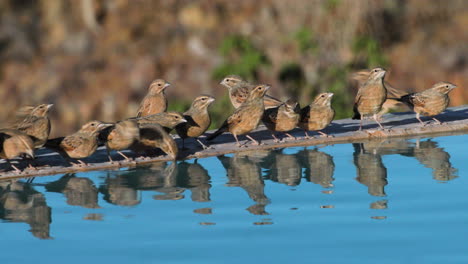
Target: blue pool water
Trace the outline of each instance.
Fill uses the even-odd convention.
[[[25,180],[0,182],[0,247],[2,251],[2,263],[38,262],[43,263],[185,263],[284,263],[289,261],[307,263],[468,263],[468,257],[468,161],[466,150],[467,135],[416,139],[394,139],[351,144],[242,153],[177,163],[157,163],[152,166],[130,169],[38,177],[31,182]]]

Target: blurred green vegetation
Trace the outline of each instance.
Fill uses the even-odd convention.
[[[352,50],[354,54],[356,59],[361,63],[365,64],[368,68],[372,68],[380,66],[380,67],[384,67],[388,64],[388,60],[384,54],[380,46],[378,41],[374,38],[370,36],[362,35],[358,35],[354,40],[352,46]]]
[[[268,66],[270,63],[265,54],[261,50],[257,49],[247,37],[239,35],[231,35],[222,40],[219,49],[220,54],[224,57],[224,63],[216,68],[214,70],[212,75],[215,80],[219,80],[230,74],[236,74],[248,80],[257,80],[257,73],[260,67]]]
[[[316,41],[314,33],[310,30],[305,27],[304,27],[300,29],[294,34],[294,38],[297,42],[300,52],[303,53],[309,52],[313,53],[313,54],[318,52],[318,42]]]

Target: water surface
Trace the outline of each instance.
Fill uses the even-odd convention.
[[[24,180],[0,182],[0,232],[3,263],[38,261],[42,263],[80,263],[84,262],[127,263],[135,260],[139,263],[238,263],[267,262],[271,263],[298,262],[339,263],[464,262],[468,262],[467,244],[468,240],[468,162],[465,143],[468,135],[417,139],[396,139],[318,147],[280,149],[269,151],[247,152],[210,158],[175,163],[155,163],[150,166],[114,171],[102,171],[50,176]]]

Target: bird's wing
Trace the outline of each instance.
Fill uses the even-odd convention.
[[[145,96],[141,103],[138,111],[136,117],[141,117],[143,113],[148,111],[151,105],[151,101],[150,100],[149,101],[147,96]]]
[[[265,109],[266,108],[271,108],[275,107],[280,106],[283,102],[278,99],[275,98],[269,95],[265,95],[264,98]]]
[[[265,110],[264,114],[264,118],[265,118],[267,122],[276,123],[277,121],[278,112],[278,108],[272,108]]]
[[[87,139],[79,135],[70,135],[72,136],[65,137],[61,143],[60,144],[61,147],[66,151],[70,151],[74,150],[82,145],[86,143]]]
[[[311,107],[309,104],[308,106],[306,106],[300,110],[300,116],[302,120],[307,119],[311,118],[310,117],[310,113]]]

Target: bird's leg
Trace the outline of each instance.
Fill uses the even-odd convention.
[[[297,138],[290,134],[286,132],[283,133],[288,137],[293,140],[297,140]]]
[[[274,142],[277,143],[281,141],[275,136],[274,132],[271,132],[272,137],[274,138]]]
[[[236,134],[232,134],[234,137],[237,143],[236,145],[239,147],[241,147],[242,146],[238,140],[237,135]]]
[[[431,118],[435,121],[436,121],[437,124],[440,125],[443,123],[434,117]]]
[[[212,149],[214,148],[210,146],[206,146],[200,139],[196,138],[196,141],[201,145],[204,150],[211,149]]]
[[[21,170],[19,169],[11,163],[9,159],[6,159],[7,163],[14,169],[16,173],[21,173]]]
[[[327,134],[322,131],[317,131],[317,134],[318,132],[321,136],[322,137],[332,137],[334,136],[330,135]]]
[[[108,148],[106,148],[107,154],[109,161],[109,162],[113,164],[114,162],[111,156],[110,151]]]
[[[310,137],[307,131],[308,130],[304,130],[305,136],[304,138],[309,139]]]
[[[385,129],[384,128],[380,122],[378,121],[377,114],[374,114],[373,117],[376,122],[377,122],[381,129]]]
[[[362,131],[363,115],[361,114],[360,114],[360,124],[359,131]]]
[[[420,114],[418,113],[416,113],[416,117],[418,121],[423,125],[421,126],[425,126],[425,124],[420,118]]]
[[[117,151],[117,153],[123,157],[126,161],[130,162],[131,160],[131,159],[120,151]]]
[[[253,139],[250,135],[246,135],[246,137],[252,141],[252,145],[256,145],[257,146],[261,144],[257,141],[258,140]]]

